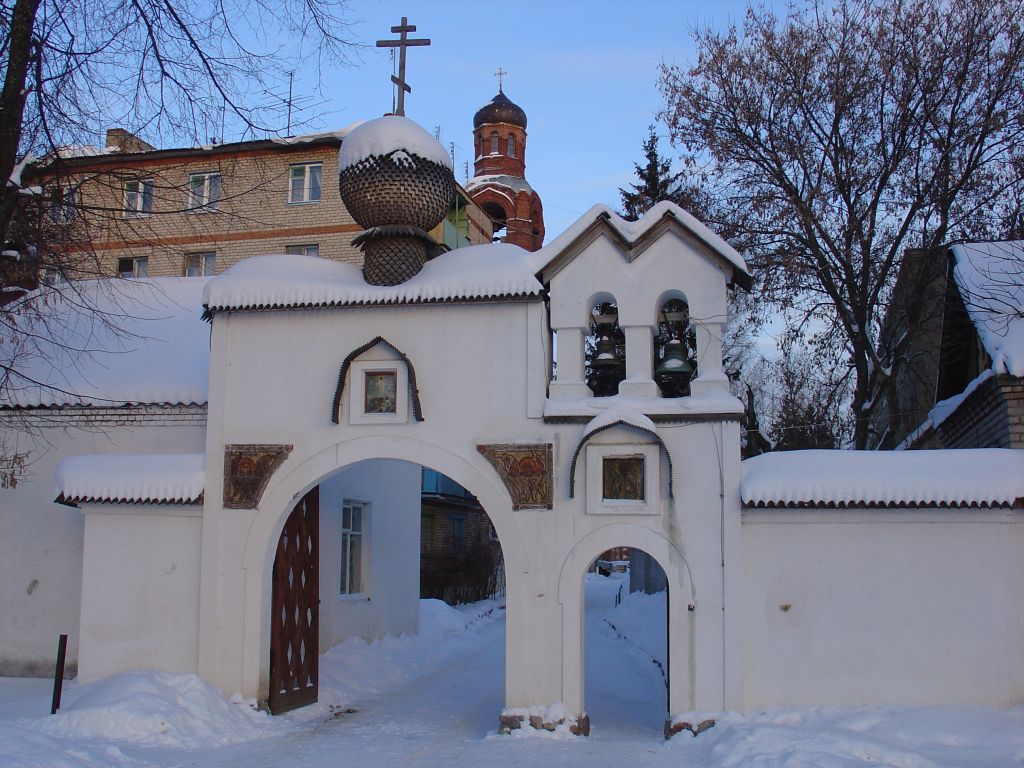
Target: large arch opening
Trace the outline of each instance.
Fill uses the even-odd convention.
[[[288,502],[288,510],[273,521],[269,510],[262,514],[265,533],[274,538],[274,556],[264,569],[263,583],[246,591],[258,599],[264,618],[259,653],[260,690],[269,692],[276,684],[270,660],[275,657],[271,629],[278,617],[274,599],[277,552],[282,536],[287,536],[291,511],[314,492],[319,506],[318,622],[317,657],[352,638],[375,639],[386,635],[414,634],[425,615],[429,621],[451,624],[461,618],[471,625],[479,613],[490,613],[488,638],[474,662],[482,665],[483,672],[475,677],[485,687],[466,693],[467,711],[480,712],[482,729],[492,727],[493,712],[501,710],[505,697],[504,555],[499,531],[508,525],[491,519],[484,507],[484,499],[502,509],[509,503],[485,482],[478,496],[461,484],[478,477],[457,463],[441,462],[459,481],[439,470],[401,458],[359,458],[308,481],[319,461],[315,456],[312,463],[269,489],[264,500],[283,499],[289,487],[299,487]],[[423,555],[439,548],[448,571],[439,596],[437,583],[425,584],[420,566]],[[423,455],[412,445],[399,448],[391,441],[388,451],[374,450],[372,438],[353,455]],[[247,558],[258,560],[257,524],[246,542]],[[481,552],[489,555],[485,563],[475,561]],[[421,601],[421,593],[433,593],[434,599]],[[434,519],[427,530],[422,522],[426,517]],[[441,600],[460,605],[457,609],[444,605]],[[449,458],[445,452],[433,452],[441,459]]]
[[[642,550],[618,545],[607,550],[594,560],[583,579],[583,605],[584,707],[596,728],[624,734],[648,734],[661,731],[671,714],[669,692],[670,662],[668,582],[664,572],[655,559]]]

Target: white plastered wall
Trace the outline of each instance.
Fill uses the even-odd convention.
[[[418,627],[420,507],[421,470],[418,465],[402,461],[374,460],[349,466],[320,483],[319,511],[320,566],[320,652],[351,637],[374,639],[388,634],[415,633]],[[363,504],[362,563],[362,590],[357,594],[341,594],[341,510],[345,501]]]
[[[146,409],[75,409],[76,416],[54,409],[37,418],[30,413],[10,414],[0,423],[0,430],[24,430],[22,420],[29,422],[40,436],[34,441],[23,435],[17,449],[31,451],[27,475],[14,487],[0,488],[0,617],[0,675],[25,676],[53,674],[59,633],[68,634],[67,671],[73,675],[78,665],[78,652],[84,525],[81,510],[55,503],[53,480],[56,465],[64,458],[85,453],[183,453],[203,451],[205,428],[187,421],[182,413],[193,412],[192,422],[202,421],[201,409],[151,407]],[[116,425],[130,416],[135,426]],[[150,416],[138,416],[144,410]]]
[[[82,595],[79,660],[81,682],[89,682],[124,670],[149,669],[180,673],[195,673],[198,659],[199,564],[202,511],[200,505],[154,505],[86,504],[81,508],[85,518],[85,558],[81,577]]]
[[[965,703],[1010,707],[1024,699],[1024,637],[1021,548],[1024,543],[1024,517],[1017,511],[967,509],[747,510],[743,512],[743,596],[744,704],[746,708],[786,705],[833,705]]]

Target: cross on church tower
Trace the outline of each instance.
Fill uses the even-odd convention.
[[[509,73],[501,67],[499,67],[498,71],[493,74],[498,78],[499,82],[499,91],[502,91],[503,83],[503,77]]]
[[[411,87],[405,82],[406,54],[406,49],[411,46],[428,46],[432,43],[430,39],[408,39],[407,33],[416,31],[416,26],[407,24],[407,17],[402,16],[400,25],[391,27],[391,32],[400,34],[400,40],[380,40],[376,41],[376,47],[389,48],[399,48],[399,72],[397,77],[392,75],[391,80],[398,88],[397,106],[394,114],[404,116],[404,93],[411,93]]]

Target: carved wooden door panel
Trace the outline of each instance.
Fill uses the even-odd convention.
[[[319,549],[318,540],[319,518],[318,487],[307,493],[290,514],[280,537],[273,569],[272,596],[272,612],[269,709],[274,715],[316,702],[318,697],[318,661]]]

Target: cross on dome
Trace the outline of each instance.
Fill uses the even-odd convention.
[[[432,43],[430,39],[411,39],[407,37],[407,33],[416,31],[417,26],[408,24],[407,17],[403,16],[400,25],[391,27],[391,33],[400,33],[400,40],[380,40],[376,41],[376,47],[399,49],[399,71],[398,76],[392,75],[391,80],[398,88],[397,105],[394,113],[404,117],[404,93],[411,93],[412,88],[407,83],[405,79],[406,57],[406,48],[413,46],[428,46]]]
[[[499,82],[499,91],[502,91],[503,83],[503,77],[509,73],[500,66],[499,69],[493,74],[498,78]]]

